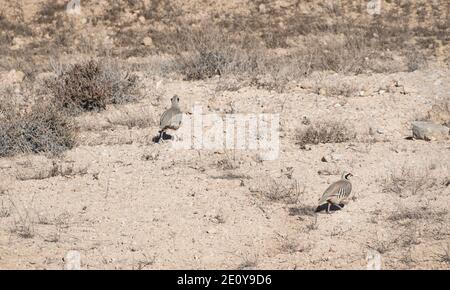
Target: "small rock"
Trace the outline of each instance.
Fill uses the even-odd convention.
[[[264,4],[260,4],[259,7],[259,12],[264,13],[268,12],[267,11],[267,9],[265,5]]]
[[[72,251],[68,251],[64,259],[65,264],[64,265],[64,269],[67,270],[80,270],[81,268],[81,256],[79,252],[74,250],[70,250]]]
[[[323,162],[328,162],[327,158],[324,156],[321,158],[322,163]]]
[[[25,76],[26,75],[22,72],[21,71],[17,71],[13,69],[14,70],[10,70],[5,77],[8,83],[12,84],[15,83],[20,83],[24,80]]]
[[[384,130],[382,129],[377,129],[377,133],[380,134],[384,134]]]
[[[152,46],[153,44],[152,38],[151,38],[147,36],[148,37],[146,37],[142,40],[142,44],[146,46]]]
[[[449,135],[449,129],[448,127],[436,124],[430,122],[416,121],[417,122],[413,122],[412,127],[413,137],[417,139],[420,139],[428,141],[437,140],[444,140],[448,139]]]
[[[330,155],[331,159],[331,160],[336,161],[342,160],[343,156],[340,154],[336,154],[334,153]]]

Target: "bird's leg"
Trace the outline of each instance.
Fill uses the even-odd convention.
[[[160,134],[158,140],[157,144],[158,143],[162,142],[161,141],[161,140],[165,141],[163,139],[164,131],[162,130],[161,129]]]
[[[342,209],[342,207],[338,204],[333,204],[340,209],[341,211]]]
[[[327,211],[326,210],[327,214],[330,214],[330,210],[331,204],[332,203],[328,202]]]

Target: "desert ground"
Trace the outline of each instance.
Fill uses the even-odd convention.
[[[447,1],[382,1],[379,12],[367,6],[367,1],[247,1],[167,1],[80,1],[80,10],[67,10],[67,1],[0,0],[0,269],[64,269],[66,252],[74,250],[81,254],[81,269],[367,269],[369,255],[381,255],[381,269],[450,269],[450,94],[449,7]],[[266,160],[260,149],[174,149],[172,140],[156,143],[152,139],[159,133],[159,119],[174,95],[179,95],[182,112],[192,114],[194,103],[202,106],[204,114],[279,114],[279,155],[275,160]],[[340,179],[343,171],[353,172],[351,200],[340,210],[315,212],[319,198],[330,184]],[[413,136],[412,124],[420,120],[444,127],[444,133],[425,140]]]

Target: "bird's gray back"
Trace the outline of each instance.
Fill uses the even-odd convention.
[[[336,199],[341,200],[349,196],[351,192],[352,188],[351,182],[347,180],[340,180],[336,182],[335,182],[328,187],[325,191],[322,197],[319,202],[319,204],[321,204],[325,202],[331,198],[338,198]]]
[[[178,129],[178,128],[181,124],[182,114],[180,109],[178,108],[171,107],[171,108],[165,111],[162,115],[160,121],[160,128],[161,130],[168,129]]]

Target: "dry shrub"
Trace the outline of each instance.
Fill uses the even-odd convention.
[[[0,11],[0,36],[6,35],[4,36],[9,35],[11,38],[18,35],[24,36],[28,36],[32,35],[32,29],[25,24],[23,10],[19,7],[15,7],[15,11],[11,14],[7,15],[6,11]]]
[[[106,104],[118,104],[128,102],[136,99],[136,97],[129,94],[135,88],[137,80],[136,76],[127,72],[123,73],[117,63],[108,61],[104,62],[93,60],[80,63],[70,66],[70,68],[55,79],[48,81],[47,86],[55,98],[55,101],[68,111],[70,114],[75,115],[83,111],[98,111],[106,108]]]
[[[232,73],[235,74],[242,74],[254,72],[258,66],[258,56],[255,50],[246,50],[241,47],[241,44],[235,42],[225,33],[221,30],[216,28],[202,26],[200,29],[188,32],[182,41],[187,48],[187,52],[178,54],[176,61],[180,70],[187,80],[198,80],[210,78],[217,75],[221,76]]]
[[[181,9],[177,8],[177,6],[169,0],[155,0],[150,2],[148,6],[143,3],[142,15],[147,19],[155,21],[159,21],[171,23],[174,19],[181,15],[182,13]],[[135,1],[130,1],[133,2]]]
[[[344,34],[330,40],[321,41],[315,37],[308,39],[307,44],[307,53],[314,56],[312,63],[313,70],[317,70],[322,71],[327,70],[345,73],[363,73],[367,65],[366,57],[367,57],[369,53],[365,37],[360,34],[356,34],[346,35]]]
[[[427,58],[425,54],[421,51],[414,47],[409,50],[408,50],[404,53],[405,57],[405,61],[407,69],[408,72],[412,72],[422,68],[425,68],[427,64]]]
[[[288,204],[293,204],[298,201],[300,196],[303,192],[300,190],[299,185],[297,180],[293,179],[282,179],[278,180],[274,179],[270,179],[267,185],[261,189],[261,193],[263,197],[271,201],[276,202],[282,202]]]
[[[58,154],[68,149],[72,148],[75,144],[75,129],[70,119],[54,105],[48,104],[40,104],[34,106],[29,113],[20,114],[18,113],[12,113],[2,118],[0,115],[0,157],[13,155],[21,153],[38,153],[42,152],[52,154]]]
[[[385,179],[383,183],[383,192],[393,193],[397,194],[401,196],[414,195],[422,193],[428,188],[434,187],[437,183],[436,179],[430,177],[430,172],[427,170],[418,170],[406,167],[402,167],[399,172],[391,172]]]
[[[339,97],[341,96],[346,97],[353,97],[358,96],[362,88],[356,81],[352,80],[348,80],[340,76],[339,78],[323,79],[316,80],[316,82],[314,85],[314,89],[315,93],[319,94],[323,94],[328,96]]]
[[[310,125],[305,129],[298,129],[296,135],[296,143],[302,147],[308,144],[331,143],[340,143],[345,142],[351,140],[356,137],[356,134],[352,132],[344,123],[336,122],[320,122],[315,124]]]
[[[55,19],[58,13],[64,12],[66,8],[66,4],[65,3],[61,3],[57,1],[48,1],[50,2],[45,2],[42,6],[37,15],[37,22],[40,23],[48,23],[46,24],[52,23]]]
[[[426,118],[426,120],[432,121],[450,127],[450,98],[440,101],[436,102],[428,112]]]
[[[447,244],[446,247],[443,248],[442,252],[437,255],[440,262],[446,263],[446,264],[450,265],[450,244]]]
[[[437,222],[441,222],[445,220],[445,216],[449,213],[447,210],[436,211],[427,206],[420,206],[422,207],[410,208],[401,208],[396,212],[392,213],[387,219],[392,222],[399,222],[419,220],[432,220],[434,224]]]

